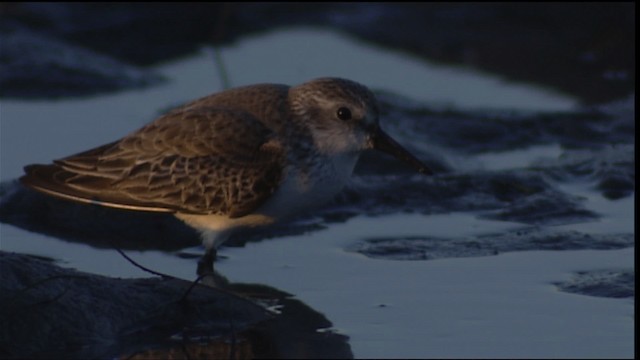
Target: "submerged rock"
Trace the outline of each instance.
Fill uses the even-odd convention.
[[[115,279],[61,268],[50,262],[24,255],[0,252],[0,272],[2,276],[0,298],[0,341],[4,357],[19,358],[25,357],[104,358],[131,351],[131,337],[146,345],[166,339],[189,328],[205,329],[210,336],[221,336],[245,329],[251,324],[268,319],[270,315],[261,307],[247,300],[221,290],[204,286],[196,286],[188,296],[181,300],[192,283],[177,279]]]
[[[587,180],[595,183],[594,189],[602,193],[604,197],[614,200],[632,195],[635,190],[635,144],[620,144],[618,145],[610,145],[598,150],[589,149],[585,150],[567,150],[557,159],[548,159],[540,160],[534,165],[553,178],[560,181]]]
[[[75,359],[98,358],[168,358],[172,356],[191,358],[202,356],[209,358],[353,358],[345,335],[317,331],[333,326],[326,318],[285,293],[263,286],[243,284],[227,284],[223,278],[216,288],[198,285],[189,290],[194,283],[166,276],[162,278],[118,279],[80,272],[60,267],[50,260],[0,251],[0,355],[4,358],[58,358]],[[276,312],[267,310],[266,306],[280,309]]]
[[[600,270],[582,271],[575,273],[571,279],[567,281],[555,284],[560,290],[568,292],[600,297],[615,298],[633,298],[635,295],[635,274],[633,269],[610,269],[608,270]]]
[[[633,234],[588,234],[575,231],[559,231],[542,227],[526,227],[521,229],[495,234],[489,234],[458,238],[435,237],[431,236],[367,238],[351,245],[347,250],[360,253],[372,258],[400,260],[431,260],[435,259],[483,256],[489,256],[507,252],[537,250],[577,250],[592,249],[607,250],[624,248],[634,246],[635,239]]]

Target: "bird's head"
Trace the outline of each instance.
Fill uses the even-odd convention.
[[[379,112],[376,98],[368,88],[358,83],[349,80],[338,78],[319,78],[291,88],[289,94],[290,103],[294,118],[298,119],[309,131],[318,150],[323,153],[330,155],[349,153],[359,154],[362,150],[373,149],[383,151],[410,165],[418,171],[425,174],[433,173],[426,165],[405,149],[382,130],[379,124]]]

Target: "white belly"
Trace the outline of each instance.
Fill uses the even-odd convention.
[[[351,176],[358,156],[349,154],[333,158],[331,162],[327,162],[309,172],[292,167],[287,169],[288,174],[279,189],[274,193],[272,197],[258,212],[267,216],[280,220],[323,205],[332,200],[336,194],[340,192]]]
[[[269,224],[293,216],[320,206],[332,200],[336,194],[340,192],[350,177],[358,157],[357,153],[335,157],[319,166],[309,172],[293,167],[285,169],[285,179],[278,189],[265,203],[252,214],[232,219],[226,216],[218,215],[204,215],[176,214],[177,217],[201,231],[205,247],[218,247],[225,241],[234,229],[241,227],[250,227]]]

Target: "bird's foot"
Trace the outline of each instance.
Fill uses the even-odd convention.
[[[200,258],[198,262],[197,273],[198,276],[202,276],[210,274],[213,275],[214,273],[214,261],[217,256],[217,251],[214,249],[207,249],[204,255]]]

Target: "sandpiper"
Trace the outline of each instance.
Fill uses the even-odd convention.
[[[26,174],[20,180],[27,186],[47,194],[74,201],[130,210],[171,213],[201,232],[206,251],[198,266],[198,274],[212,271],[216,250],[235,229],[270,224],[319,205],[329,200],[341,190],[349,177],[361,152],[368,149],[377,149],[391,154],[425,174],[431,174],[429,168],[380,129],[376,99],[369,89],[359,83],[339,78],[320,78],[293,87],[275,84],[260,84],[236,88],[204,97],[173,110],[120,140],[43,165],[37,164],[24,167]]]

